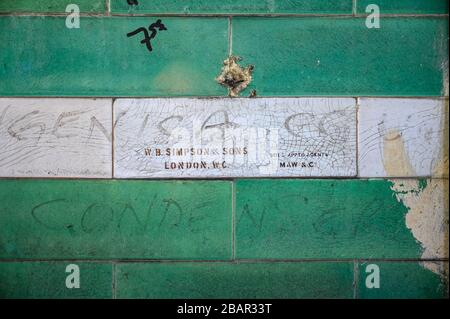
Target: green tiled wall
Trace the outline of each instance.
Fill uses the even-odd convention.
[[[67,266],[75,264],[72,262],[0,262],[0,298],[60,298],[64,299],[77,298],[99,298],[106,299],[112,297],[112,265],[109,263],[101,263],[75,262],[79,268],[80,280],[80,287],[68,289],[66,286],[66,277],[71,273],[70,269],[66,272]]]
[[[166,17],[162,20],[168,30],[158,32],[152,41],[153,51],[149,53],[139,36],[127,38],[127,33],[156,21],[156,17],[82,17],[80,29],[65,29],[65,17],[23,17],[1,16],[0,29],[9,31],[0,33],[0,94],[8,96],[218,96],[228,93],[214,81],[220,70],[222,60],[228,55],[228,19],[219,17]],[[376,95],[381,96],[439,96],[443,91],[443,66],[446,60],[448,29],[447,20],[440,17],[424,18],[383,18],[381,29],[366,29],[364,18],[303,17],[299,18],[264,18],[234,17],[232,21],[232,53],[244,57],[244,62],[255,65],[254,81],[244,94],[255,88],[259,96],[307,96],[311,95],[340,96]]]
[[[125,0],[111,0],[111,8],[113,13],[173,13],[194,14],[198,13],[221,14],[265,14],[269,13],[276,14],[290,14],[294,13],[303,14],[348,14],[352,12],[352,0],[334,0],[336,1],[324,0],[319,1],[313,0],[298,0],[294,1],[272,0],[246,0],[190,0],[186,1],[174,0],[142,0],[138,1],[138,5],[129,5]]]
[[[427,269],[427,266],[432,267],[437,265],[448,269],[448,263],[440,263],[420,262],[386,262],[376,263],[379,268],[380,274],[380,285],[379,289],[367,288],[366,283],[367,274],[365,271],[367,265],[372,264],[368,262],[363,262],[358,265],[359,276],[358,285],[358,297],[365,299],[380,299],[384,298],[399,299],[406,299],[410,298],[417,299],[435,299],[448,298],[448,287],[445,282],[445,280],[438,275]]]
[[[190,298],[200,299],[205,298],[353,298],[353,263],[322,263],[164,263],[134,264],[117,264],[116,289],[118,298],[177,298],[181,299]],[[322,289],[325,285],[328,289]]]
[[[250,88],[256,89],[259,95],[268,96],[324,95],[337,96],[361,96],[371,95],[394,96],[438,96],[442,94],[443,82],[442,64],[447,50],[448,25],[446,19],[438,18],[423,19],[413,18],[385,18],[381,20],[382,27],[378,29],[366,29],[364,18],[340,18],[328,17],[319,19],[315,18],[251,18],[235,17],[233,21],[233,53],[245,58],[245,62],[255,65],[254,79]]]
[[[396,1],[388,0],[379,0],[375,1],[371,0],[357,0],[357,14],[365,13],[366,7],[370,4],[376,4],[379,6],[381,14],[448,14],[448,8],[449,8],[447,0],[394,0]]]
[[[2,180],[0,184],[0,225],[7,225],[0,234],[0,258],[75,259],[196,259],[204,260],[217,259],[230,259],[231,253],[231,182],[176,182],[118,181],[80,181],[34,180]]]
[[[401,191],[388,179],[300,179],[156,180],[0,179],[0,298],[394,298],[448,298],[448,251],[432,250],[411,223],[411,204],[402,195],[430,195],[429,181],[418,179],[415,175],[411,178],[422,186],[419,191]],[[180,97],[227,98],[228,92],[215,81],[229,53],[242,57],[241,65],[254,64],[253,80],[241,96],[246,98],[253,89],[259,97],[347,96],[352,97],[436,97],[448,100],[448,2],[444,0],[375,1],[382,13],[380,30],[366,28],[365,7],[373,1],[360,0],[320,1],[305,0],[289,1],[215,1],[139,1],[138,5],[129,5],[126,0],[70,1],[0,1],[0,97],[25,97],[34,99],[34,109],[42,97]],[[426,218],[437,230],[432,235],[443,237],[448,223],[448,207],[430,197],[419,213],[432,215],[438,205],[447,216],[436,214]],[[126,34],[159,20],[166,26],[151,41],[153,51],[147,50],[141,34],[128,38]],[[66,27],[65,8],[74,1],[82,13],[79,29]],[[80,289],[69,289],[65,285],[69,263],[80,267]],[[365,267],[376,264],[380,270],[380,288],[367,288]],[[40,126],[22,122],[23,128],[36,129]],[[7,128],[6,117],[0,112],[0,124]],[[115,136],[107,134],[113,144]],[[443,197],[449,199],[447,187]]]
[[[346,180],[282,180],[278,181],[268,180],[238,180],[236,184],[236,257],[241,258],[265,258],[298,259],[311,258],[420,258],[421,249],[410,231],[405,225],[406,207],[395,198],[391,189],[391,182],[383,180],[362,180],[358,181]]]
[[[161,20],[168,30],[160,31],[152,41],[153,51],[149,52],[144,44],[141,44],[142,34],[127,38],[127,34],[141,27],[148,27],[156,18],[85,17],[81,19],[79,29],[66,29],[64,17],[28,17],[0,16],[0,94],[15,96],[191,96],[226,95],[226,91],[215,83],[214,78],[227,54],[228,22],[226,18],[180,18],[166,17]]]
[[[85,13],[105,13],[106,7],[106,0],[17,0],[13,1],[1,0],[0,3],[0,12],[10,12],[8,13],[17,12],[50,13],[65,13],[66,9],[69,4],[74,4],[78,5],[80,12]]]

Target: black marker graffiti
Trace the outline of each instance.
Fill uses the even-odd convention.
[[[154,38],[156,35],[158,30],[161,31],[167,30],[167,29],[160,19],[159,18],[156,22],[151,24],[148,29],[152,32],[149,36],[149,32],[143,27],[137,29],[127,34],[127,37],[131,37],[141,32],[145,33],[144,34],[144,39],[139,42],[143,44],[145,43],[147,47],[147,49],[151,52],[153,49],[150,40]]]
[[[127,3],[130,5],[138,5],[138,1],[136,0],[127,0]]]

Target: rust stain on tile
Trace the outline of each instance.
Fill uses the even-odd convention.
[[[383,143],[383,163],[386,173],[390,176],[411,176],[415,175],[414,170],[411,164],[406,151],[404,142],[401,133],[397,130],[391,130],[384,136]]]

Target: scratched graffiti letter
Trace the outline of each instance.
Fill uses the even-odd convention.
[[[67,16],[65,24],[66,24],[66,27],[70,29],[75,28],[77,29],[80,28],[80,10],[78,5],[74,4],[69,4],[66,8],[66,13],[70,14]]]

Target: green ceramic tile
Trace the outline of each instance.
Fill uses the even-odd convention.
[[[381,14],[444,14],[448,13],[448,0],[375,0],[357,0],[357,14],[366,14],[366,7],[371,4],[376,4],[379,6]]]
[[[215,78],[220,71],[223,59],[227,56],[228,38],[228,22],[226,18],[183,18],[165,17],[161,19],[167,30],[158,31],[151,41],[152,51],[148,50],[146,45],[141,43],[142,33],[127,38],[127,34],[141,27],[147,28],[159,19],[155,17],[85,17],[81,19],[79,29],[66,29],[64,17],[21,17],[1,16],[0,21],[0,95],[19,96],[128,96],[226,95],[226,91],[216,83]]]
[[[449,222],[445,218],[445,203],[440,202],[442,193],[446,190],[437,184],[435,188],[419,181],[407,182],[403,180],[390,181],[386,180],[333,180],[241,180],[236,183],[236,227],[235,250],[236,258],[277,258],[281,259],[314,258],[322,259],[337,258],[420,258],[423,252],[422,241],[428,258],[439,251],[446,255],[445,224]],[[407,225],[405,217],[409,212],[406,205],[416,205],[409,218],[417,218],[416,223]],[[429,215],[421,214],[420,204],[428,210]],[[421,231],[433,234],[434,241],[423,235]],[[417,188],[407,186],[412,183],[416,183]],[[443,229],[436,233],[435,229]],[[435,257],[449,257],[444,255]]]
[[[310,263],[241,263],[237,264],[227,263],[158,263],[118,264],[116,276],[116,293],[118,298],[177,298],[182,299],[227,298],[259,298],[353,298],[353,263],[330,263],[312,262]]]
[[[147,181],[18,180],[2,180],[0,187],[0,258],[111,259],[109,258],[157,259],[228,259],[231,255],[231,186],[230,182],[176,181],[171,182]]]
[[[233,30],[233,54],[243,57],[242,64],[254,64],[254,81],[241,95],[246,96],[254,88],[259,96],[293,96],[297,95],[344,96],[440,96],[443,92],[443,83],[445,78],[442,67],[448,59],[448,20],[444,18],[382,18],[380,29],[368,29],[365,25],[365,18],[306,17],[302,18],[263,18],[235,17],[232,22]]]
[[[210,0],[190,0],[186,1],[174,0],[138,0],[136,5],[129,5],[127,0],[111,0],[111,9],[113,13],[182,13],[184,14],[197,13],[250,14],[252,13],[265,14],[293,13],[308,14],[348,14],[352,12],[352,0],[337,0],[333,1],[327,0],[297,0],[293,1],[275,0]]]
[[[112,298],[112,265],[107,263],[65,262],[0,262],[0,298],[62,298],[66,299],[71,298]],[[75,283],[73,276],[76,274],[73,269],[67,267],[74,264],[78,266],[79,282],[79,289],[70,285],[71,283]],[[71,288],[67,288],[66,281],[68,281]]]
[[[35,12],[42,13],[46,12],[57,13],[65,13],[66,9],[69,4],[75,4],[79,6],[80,12],[91,13],[104,13],[106,8],[105,9],[106,0],[16,0],[12,1],[2,0],[0,2],[0,12]]]
[[[433,299],[448,298],[448,279],[440,275],[438,269],[448,268],[448,263],[438,262],[426,262],[422,263],[416,262],[366,262],[359,264],[358,270],[358,298],[373,299]],[[379,288],[374,287],[376,272],[379,272]],[[379,268],[375,270],[370,266],[374,264]]]

